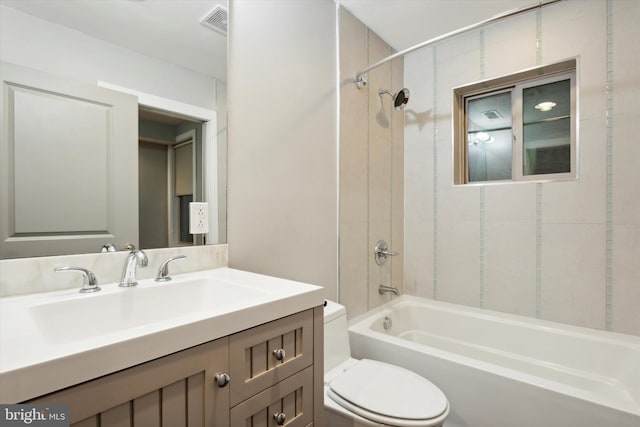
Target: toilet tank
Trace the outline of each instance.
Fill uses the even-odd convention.
[[[348,335],[346,311],[345,307],[337,303],[326,300],[324,311],[324,371],[327,372],[351,357],[351,353]]]

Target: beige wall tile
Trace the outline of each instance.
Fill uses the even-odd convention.
[[[434,295],[433,280],[434,276],[433,261],[434,238],[433,237],[433,222],[415,221],[405,220],[404,255],[404,292],[408,294],[433,299]]]
[[[511,74],[517,71],[531,68],[536,66],[536,42],[537,20],[535,13],[530,13],[509,19],[484,28],[484,56],[481,60],[484,66],[484,74],[480,79],[488,79]]]
[[[477,307],[480,301],[479,258],[479,233],[480,227],[478,221],[462,221],[456,222],[443,220],[438,225],[436,267],[437,271],[434,291],[436,299]]]
[[[631,308],[638,299],[636,292],[640,267],[630,253],[637,252],[637,228],[640,215],[640,170],[637,166],[640,145],[635,143],[639,117],[636,106],[640,93],[640,79],[636,70],[640,68],[640,29],[635,23],[640,7],[638,2],[619,0],[612,1],[612,74],[607,76],[607,2],[568,0],[536,12],[505,20],[464,36],[412,54],[405,60],[405,78],[422,110],[433,108],[434,113],[423,128],[407,123],[405,130],[405,286],[408,293],[476,306],[480,296],[488,308],[533,316],[538,309],[543,318],[595,328],[606,328],[606,306],[607,226],[613,230],[611,326],[613,330],[638,334],[638,314]],[[487,185],[484,190],[452,188],[451,91],[453,87],[573,57],[579,57],[579,180],[562,182]],[[607,179],[607,78],[613,78],[612,176]],[[611,217],[607,217],[607,191],[612,195]],[[538,261],[541,268],[538,277],[535,268]],[[538,278],[541,294],[535,292]],[[542,43],[537,45],[539,29]],[[481,285],[484,295],[475,290]]]
[[[600,224],[544,224],[542,234],[541,318],[549,320],[601,329],[605,328],[605,249],[603,245],[605,238],[605,227]]]
[[[366,220],[354,222],[341,222],[340,227],[340,257],[339,280],[339,301],[348,308],[348,315],[351,317],[366,312],[368,308],[367,304],[368,300],[368,271],[369,267],[368,234],[368,224]]]
[[[613,135],[613,178],[612,190],[613,202],[612,215],[615,226],[622,225],[640,225],[640,167],[638,167],[640,160],[640,145],[636,142],[638,138],[638,123],[640,123],[640,113],[634,113],[615,115],[613,119],[614,124]]]
[[[615,238],[613,248],[613,273],[612,296],[612,330],[623,333],[640,335],[640,311],[637,306],[640,299],[640,263],[638,256],[640,252],[640,224],[633,225],[618,225],[615,230]]]
[[[536,253],[535,222],[509,222],[487,221],[485,233],[485,244],[484,307],[489,309],[534,317],[536,316]]]

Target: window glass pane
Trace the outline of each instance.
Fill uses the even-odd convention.
[[[473,133],[469,133],[468,150],[469,182],[489,181],[498,180],[510,180],[512,176],[512,133],[510,129],[502,130]]]
[[[524,125],[523,175],[530,175],[558,173],[566,173],[571,172],[570,167],[570,118],[564,118],[550,122],[542,122]]]
[[[500,180],[510,180],[512,176],[512,142],[511,91],[467,100],[467,145],[469,182]]]
[[[523,89],[523,175],[533,175],[571,172],[571,114],[570,91],[570,79],[557,82]]]

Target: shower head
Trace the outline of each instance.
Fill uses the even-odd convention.
[[[410,94],[409,90],[407,88],[403,88],[396,93],[394,93],[389,90],[383,89],[379,89],[378,93],[380,97],[385,94],[389,95],[393,98],[394,102],[394,109],[400,111],[404,109],[409,100]]]

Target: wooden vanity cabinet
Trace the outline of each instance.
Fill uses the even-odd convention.
[[[229,404],[229,394],[227,389],[214,386],[214,375],[219,372],[228,372],[228,337],[216,340],[56,392],[38,398],[28,402],[42,404],[69,404],[71,425],[76,427],[135,426],[229,426],[228,410]]]
[[[99,426],[130,427],[164,426],[179,427],[272,426],[283,425],[291,427],[323,426],[323,307],[317,307],[267,323],[133,367],[31,400],[27,403],[56,404],[67,404],[70,408],[71,425],[77,427]],[[216,375],[227,372],[230,379],[228,384],[219,387]]]

